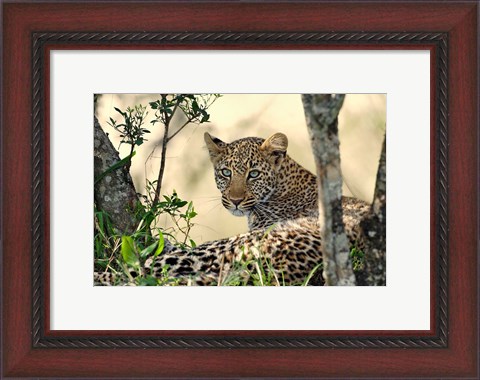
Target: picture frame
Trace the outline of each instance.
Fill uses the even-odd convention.
[[[477,52],[478,2],[371,3],[367,2],[263,3],[106,2],[102,3],[3,3],[4,23],[2,121],[2,269],[2,376],[9,377],[384,377],[457,377],[474,378],[478,376],[478,219],[478,71]],[[431,331],[217,331],[54,331],[49,328],[49,211],[49,69],[48,53],[52,48],[73,49],[365,49],[431,50],[431,211]]]

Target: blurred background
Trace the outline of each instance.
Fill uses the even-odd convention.
[[[287,153],[304,167],[315,173],[315,166],[310,145],[300,94],[224,94],[209,108],[210,122],[199,125],[190,124],[168,144],[166,165],[161,194],[170,195],[175,189],[181,199],[192,201],[198,214],[193,220],[195,224],[189,236],[198,244],[248,231],[246,217],[234,217],[221,205],[220,194],[215,185],[213,170],[204,141],[203,135],[206,131],[226,142],[249,136],[266,138],[279,131],[287,135],[289,142]],[[386,94],[347,94],[339,116],[339,130],[342,171],[344,178],[344,194],[372,202],[376,172],[385,130],[386,114]],[[144,144],[138,147],[130,170],[137,192],[145,194],[145,179],[153,180],[157,178],[160,161],[163,126],[159,122],[153,126],[149,122],[154,119],[154,112],[147,104],[160,98],[159,94],[97,94],[95,112],[102,127],[123,158],[129,154],[129,146],[120,143],[119,133],[107,124],[111,118],[121,123],[121,116],[114,110],[114,106],[123,111],[128,107],[140,104],[147,106],[148,114],[144,126],[151,131]],[[172,131],[182,123],[181,117],[172,120]],[[167,227],[171,226],[171,222],[166,215],[159,223]]]

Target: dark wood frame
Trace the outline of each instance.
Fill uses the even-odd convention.
[[[3,375],[10,377],[109,376],[159,377],[212,376],[358,377],[387,376],[478,377],[478,305],[477,238],[478,130],[477,3],[422,2],[412,3],[264,3],[260,4],[210,3],[81,3],[3,3],[4,19],[2,122],[3,237],[2,320]],[[432,52],[431,89],[432,232],[431,236],[432,260],[431,331],[336,331],[325,333],[314,331],[240,331],[150,332],[130,331],[51,331],[49,327],[48,219],[49,215],[49,72],[48,51],[53,48],[82,49],[359,49],[428,49]]]

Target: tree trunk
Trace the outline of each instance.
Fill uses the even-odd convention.
[[[338,114],[343,104],[345,94],[304,94],[302,99],[314,157],[316,162],[319,199],[319,218],[321,229],[323,252],[323,274],[326,285],[355,285],[355,278],[349,257],[350,252],[348,240],[344,230],[342,204],[342,177],[340,163],[338,132]]]
[[[382,286],[386,285],[386,138],[384,138],[382,151],[379,162],[379,167],[377,173],[376,184],[373,201],[370,212],[360,223],[363,233],[365,248],[365,254],[364,271],[356,273],[357,285]]]
[[[98,180],[107,170],[120,161],[118,153],[101,127],[96,117],[94,117],[94,175],[95,179],[94,190],[94,199],[97,209],[104,211],[110,216],[113,227],[120,233],[130,234],[134,232],[136,227],[136,221],[134,216],[134,212],[138,198],[130,174],[124,165],[119,168],[108,173],[102,178]]]

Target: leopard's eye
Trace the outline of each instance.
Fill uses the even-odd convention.
[[[249,178],[257,178],[260,174],[261,173],[257,170],[251,170],[248,175]]]
[[[222,169],[221,170],[222,175],[226,177],[230,177],[232,173],[231,170],[230,170],[226,168]]]

